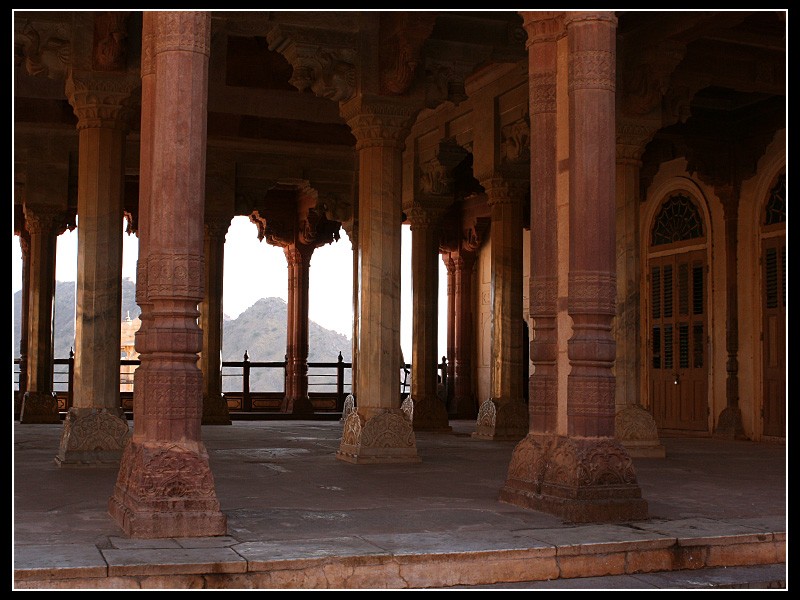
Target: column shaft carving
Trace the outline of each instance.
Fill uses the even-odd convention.
[[[660,442],[655,421],[651,413],[641,405],[640,398],[640,288],[640,237],[639,224],[640,188],[640,157],[655,130],[649,123],[628,119],[617,121],[616,134],[617,157],[616,161],[617,307],[614,328],[616,351],[615,373],[616,379],[616,398],[615,435],[632,457],[665,457],[665,448]]]
[[[103,78],[79,75],[72,72],[67,81],[67,95],[78,119],[79,141],[78,211],[79,218],[75,356],[73,404],[67,414],[56,460],[59,465],[118,462],[129,439],[129,429],[120,404],[120,373],[119,362],[121,335],[120,321],[122,298],[121,277],[125,133],[128,110],[126,105],[135,82],[129,79]]]
[[[474,437],[495,440],[520,439],[528,433],[528,418],[520,377],[523,368],[522,303],[522,199],[528,185],[527,181],[510,181],[498,176],[480,183],[485,189],[491,212],[492,265],[492,351],[491,398],[483,402],[479,410]]]
[[[400,409],[399,376],[400,354],[400,279],[402,147],[409,127],[417,111],[400,103],[359,96],[342,105],[341,112],[356,136],[359,159],[358,242],[359,278],[357,410],[351,413],[345,421],[337,458],[352,463],[377,462],[419,462],[412,423]]]
[[[473,387],[473,369],[472,360],[474,344],[473,323],[473,288],[472,283],[476,254],[461,247],[453,260],[454,272],[454,334],[452,359],[454,396],[455,413],[457,418],[474,419],[477,415],[476,397]]]
[[[414,403],[413,424],[415,430],[449,431],[447,410],[444,402],[437,397],[438,366],[438,289],[439,285],[438,268],[439,226],[443,210],[416,206],[407,211],[412,233],[412,289],[413,301],[411,397]]]
[[[204,253],[205,261],[204,298],[200,306],[200,327],[203,333],[203,345],[199,364],[203,375],[203,402],[202,425],[230,425],[231,421],[226,401],[222,392],[222,357],[223,309],[224,250],[225,238],[230,222],[230,217],[219,215],[207,215],[204,230]]]
[[[514,504],[555,514],[570,522],[618,521],[647,518],[647,503],[642,500],[631,458],[614,438],[614,376],[611,370],[616,353],[611,327],[615,312],[614,157],[614,77],[616,20],[613,13],[578,12],[564,14],[569,48],[569,156],[569,242],[568,311],[573,323],[573,334],[567,345],[571,370],[567,379],[567,436],[557,435],[547,409],[531,411],[531,433],[514,449],[505,486],[501,490],[499,499]],[[532,160],[532,275],[544,266],[542,277],[531,277],[531,312],[536,322],[531,353],[537,370],[553,369],[553,308],[556,301],[557,277],[552,255],[538,245],[536,220],[547,214],[547,200],[537,214],[538,197],[547,198],[556,188],[556,172],[551,155]],[[536,62],[547,58],[546,41],[529,45],[532,74],[540,68],[556,70],[556,66]],[[532,99],[532,135],[553,130],[545,110],[537,110]],[[530,33],[536,13],[523,14]],[[542,391],[531,385],[531,403]],[[541,146],[550,147],[546,132]]]
[[[284,247],[288,268],[287,360],[286,383],[286,393],[280,411],[295,414],[313,414],[313,407],[308,395],[308,364],[309,342],[308,310],[309,306],[309,274],[310,262],[314,247],[299,243],[294,243]]]
[[[60,423],[57,398],[52,389],[53,367],[53,307],[55,291],[56,238],[63,229],[65,217],[62,211],[47,207],[33,207],[25,205],[25,224],[30,237],[29,262],[30,266],[28,300],[28,335],[27,390],[24,394],[20,411],[20,423]]]
[[[20,311],[20,334],[19,357],[19,368],[18,391],[15,395],[14,415],[18,420],[24,394],[27,390],[28,349],[29,305],[30,281],[30,235],[24,225],[18,233],[22,259],[21,281],[22,280]]]
[[[738,287],[737,283],[738,259],[738,217],[739,197],[738,190],[732,185],[716,186],[716,191],[722,201],[724,213],[726,247],[726,262],[725,266],[726,276],[726,349],[727,353],[726,370],[726,407],[720,415],[714,432],[716,436],[741,439],[745,438],[739,401],[738,364]]]
[[[141,364],[135,373],[134,411],[137,421],[133,436],[123,454],[113,496],[109,502],[109,513],[129,536],[145,538],[214,536],[226,534],[226,520],[217,500],[208,455],[201,438],[203,379],[197,364],[203,336],[197,324],[199,302],[203,300],[204,282],[203,227],[205,172],[196,165],[205,165],[208,55],[210,40],[210,13],[201,12],[156,12],[145,23],[144,40],[154,34],[155,64],[154,84],[147,89],[155,98],[143,98],[143,108],[152,109],[152,126],[147,129],[151,149],[142,154],[149,159],[147,220],[140,223],[147,236],[146,256],[138,265],[147,275],[142,311],[148,311],[140,329],[146,329],[144,348],[139,349]]]

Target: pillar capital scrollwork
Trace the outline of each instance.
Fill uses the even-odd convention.
[[[657,126],[650,125],[649,123],[638,123],[634,120],[618,119],[616,125],[616,147],[617,163],[634,163],[638,164],[647,145],[657,130]]]
[[[417,229],[432,228],[440,225],[442,217],[445,213],[447,208],[443,203],[429,203],[415,202],[411,207],[406,209],[406,215],[411,227],[412,232]]]
[[[490,207],[499,204],[521,204],[523,197],[528,190],[529,182],[526,180],[495,175],[495,176],[480,180],[480,185],[484,188],[487,199],[487,203]]]
[[[347,122],[357,140],[356,149],[378,146],[388,146],[402,149],[411,126],[420,108],[413,104],[372,96],[360,95],[340,105],[340,113]]]
[[[520,14],[523,18],[523,26],[527,34],[527,48],[538,43],[555,41],[566,34],[564,20],[565,12],[547,11],[520,11]]]
[[[134,94],[140,85],[138,77],[99,77],[88,74],[80,74],[72,72],[67,79],[66,88],[67,97],[78,119],[77,129],[96,128],[126,129],[134,99]]]
[[[204,222],[204,233],[207,239],[216,240],[224,239],[230,226],[231,217],[223,216],[216,216],[206,215],[206,219]]]
[[[53,234],[58,235],[66,230],[67,225],[66,220],[66,214],[64,210],[54,207],[39,206],[35,208],[27,205],[24,207],[25,219],[25,226],[28,232],[32,234]]]
[[[566,11],[564,14],[564,25],[568,28],[572,26],[585,24],[588,25],[599,22],[606,22],[616,27],[618,19],[613,11]]]

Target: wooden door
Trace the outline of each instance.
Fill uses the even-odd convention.
[[[660,429],[695,432],[708,431],[707,311],[705,255],[703,251],[693,251],[654,258],[649,261],[650,308],[648,333],[649,337],[650,393],[654,419]]]
[[[785,236],[767,238],[763,241],[761,267],[762,271],[763,333],[763,406],[762,410],[763,422],[763,435],[768,436],[785,437],[786,421],[786,373],[785,369],[786,349],[786,289],[786,243]]]

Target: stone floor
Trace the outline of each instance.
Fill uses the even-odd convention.
[[[58,467],[55,463],[61,425],[13,425],[14,479],[14,589],[182,589],[205,588],[251,589],[556,588],[562,589],[765,588],[786,587],[786,444],[695,438],[662,438],[667,457],[633,459],[643,497],[648,503],[649,519],[633,523],[576,525],[561,522],[557,517],[498,502],[514,443],[481,441],[470,437],[473,421],[452,421],[452,433],[416,433],[420,464],[354,465],[334,459],[342,427],[338,421],[261,420],[203,427],[218,498],[229,523],[227,537],[150,540],[129,539],[106,514],[116,477],[116,467]]]

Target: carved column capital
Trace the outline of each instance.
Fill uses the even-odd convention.
[[[25,226],[28,232],[32,234],[53,234],[58,235],[66,230],[66,214],[63,210],[53,207],[46,207],[44,206],[34,207],[26,205],[24,208],[25,214]]]
[[[617,119],[616,128],[616,149],[617,163],[632,163],[639,164],[642,155],[647,145],[657,130],[657,126],[650,123],[638,122],[632,119]]]
[[[204,233],[206,238],[213,240],[224,240],[225,237],[230,226],[231,217],[221,216],[206,215],[206,219],[204,223]]]
[[[391,146],[401,150],[404,146],[406,138],[420,107],[407,102],[392,101],[388,99],[372,96],[360,95],[341,105],[340,112],[342,116],[347,122],[357,140],[356,150],[377,146]]]
[[[530,48],[533,45],[543,42],[554,42],[565,34],[565,13],[554,11],[520,11],[520,14],[523,18],[523,26],[527,34],[527,38],[526,47]]]
[[[499,204],[521,204],[523,198],[528,189],[529,184],[528,181],[516,178],[510,178],[497,175],[481,180],[481,185],[485,190],[487,198],[487,203],[490,207]]]
[[[138,77],[93,76],[89,73],[79,73],[71,72],[67,80],[66,87],[67,97],[78,119],[77,129],[102,127],[116,129],[126,129],[134,98],[133,93],[141,85]]]

